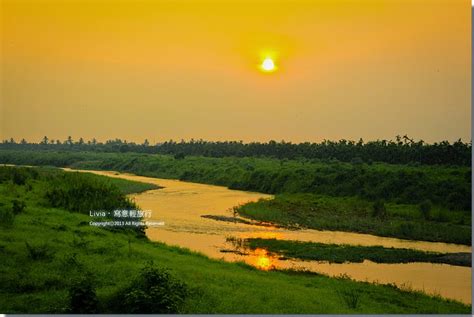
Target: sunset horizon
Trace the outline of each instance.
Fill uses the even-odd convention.
[[[390,139],[404,134],[430,142],[459,139],[470,140],[470,16],[467,1],[411,1],[409,6],[402,1],[252,1],[238,0],[224,3],[204,0],[186,2],[160,1],[81,1],[43,0],[35,1],[3,0],[2,5],[2,83],[0,139],[8,138],[37,140],[46,135],[54,139],[63,139],[70,135],[87,139],[121,138],[138,142],[147,138],[168,139],[242,140],[246,142],[276,140],[298,142],[347,139],[363,140]]]

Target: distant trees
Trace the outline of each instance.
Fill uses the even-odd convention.
[[[187,142],[183,140],[177,142],[172,140],[153,145],[146,139],[140,144],[119,139],[108,140],[103,143],[98,141],[94,138],[86,143],[82,137],[75,143],[70,135],[63,143],[51,141],[45,136],[39,144],[29,143],[23,139],[19,145],[12,139],[3,141],[0,148],[13,149],[34,149],[38,147],[59,150],[69,150],[103,152],[129,152],[192,156],[221,157],[271,157],[279,159],[301,159],[329,161],[334,160],[356,164],[383,162],[395,164],[414,164],[471,166],[472,142],[466,143],[460,139],[452,143],[445,141],[428,144],[421,140],[416,141],[406,135],[402,136],[397,135],[394,140],[378,140],[366,142],[360,138],[357,142],[343,139],[338,141],[325,140],[319,143],[306,142],[297,144],[283,141],[256,142],[244,143],[240,141],[220,141],[216,142],[192,139]]]

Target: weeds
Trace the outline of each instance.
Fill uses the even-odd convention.
[[[4,205],[0,205],[0,225],[7,228],[13,226],[15,216],[13,212],[8,208]]]
[[[32,259],[33,260],[44,260],[52,258],[53,254],[53,252],[47,244],[38,245],[34,246],[31,245],[27,242],[25,242],[27,253],[28,258]]]
[[[26,206],[25,202],[24,201],[15,199],[15,200],[12,201],[12,210],[15,215],[17,215],[23,212]]]
[[[351,288],[348,288],[340,290],[339,289],[338,294],[339,296],[347,306],[348,308],[353,309],[357,309],[361,297],[360,293],[357,289]]]

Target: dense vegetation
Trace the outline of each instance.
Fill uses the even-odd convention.
[[[49,169],[0,167],[0,286],[0,311],[10,313],[134,313],[138,312],[189,313],[470,313],[470,307],[460,303],[409,291],[403,291],[391,286],[383,286],[351,281],[345,278],[331,278],[315,274],[297,272],[259,271],[246,265],[229,263],[209,259],[201,255],[179,248],[151,242],[124,231],[115,232],[87,225],[90,217],[85,214],[51,206],[45,197],[47,191],[58,185],[53,183],[62,180],[64,172],[53,171]],[[115,180],[93,175],[84,175],[84,181],[95,187],[101,181],[103,188]],[[116,182],[114,186],[123,186],[124,182]],[[114,197],[117,189],[111,189]],[[112,205],[106,208],[116,208]]]
[[[423,203],[419,205],[413,205],[377,202],[372,202],[354,197],[335,197],[307,194],[283,194],[277,196],[272,200],[263,200],[246,204],[237,208],[238,213],[246,217],[261,221],[268,221],[288,227],[303,227],[323,230],[346,231],[356,232],[414,240],[439,241],[471,245],[471,214],[467,211],[450,211],[440,207],[429,207],[429,212],[423,211]]]
[[[368,260],[378,263],[398,263],[421,262],[443,263],[462,266],[471,266],[470,253],[446,254],[407,249],[391,248],[386,248],[379,246],[364,246],[342,245],[307,242],[271,239],[251,238],[241,242],[243,245],[252,249],[262,248],[282,256],[290,258],[296,258],[306,260],[327,261],[333,263],[356,262],[362,262]]]
[[[330,141],[326,140],[320,143],[312,143],[308,142],[297,144],[283,141],[279,142],[272,141],[265,143],[256,142],[246,143],[239,141],[212,142],[200,140],[195,140],[176,142],[172,140],[152,146],[147,139],[141,144],[118,139],[108,141],[101,143],[94,139],[86,141],[80,137],[77,141],[70,137],[63,141],[49,139],[45,136],[39,143],[30,143],[23,139],[17,144],[14,139],[5,140],[0,145],[0,149],[23,150],[89,151],[100,152],[128,152],[158,154],[169,154],[177,157],[194,156],[221,157],[271,157],[281,159],[294,159],[299,158],[328,160],[335,159],[346,162],[382,162],[399,164],[416,163],[433,165],[434,164],[470,166],[472,145],[459,140],[453,143],[446,141],[427,145],[423,140],[416,141],[406,136],[396,136],[395,141],[389,140],[381,140],[365,142],[361,139],[357,142],[349,140]]]
[[[337,161],[325,162],[309,160],[286,160],[254,158],[222,158],[186,157],[181,159],[170,156],[128,153],[61,152],[45,151],[20,151],[0,150],[0,163],[24,165],[47,165],[88,169],[114,170],[134,173],[140,175],[168,178],[227,186],[233,189],[247,190],[273,194],[288,193],[310,193],[342,197],[347,196],[355,196],[372,201],[381,200],[402,204],[419,204],[428,200],[433,204],[451,210],[462,210],[469,211],[471,207],[471,169],[467,167],[392,165],[383,163],[368,164],[359,162],[347,163]]]

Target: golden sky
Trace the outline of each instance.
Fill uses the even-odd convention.
[[[347,139],[390,139],[404,134],[430,142],[442,140],[470,140],[471,2],[467,0],[218,0],[211,1],[194,0],[1,0],[1,66],[0,137],[39,141],[44,136],[64,140],[68,136],[100,139],[119,138],[140,142],[147,138],[152,142],[186,139],[265,141],[272,139],[296,142]],[[269,55],[279,68],[273,73],[263,73],[258,66]]]

